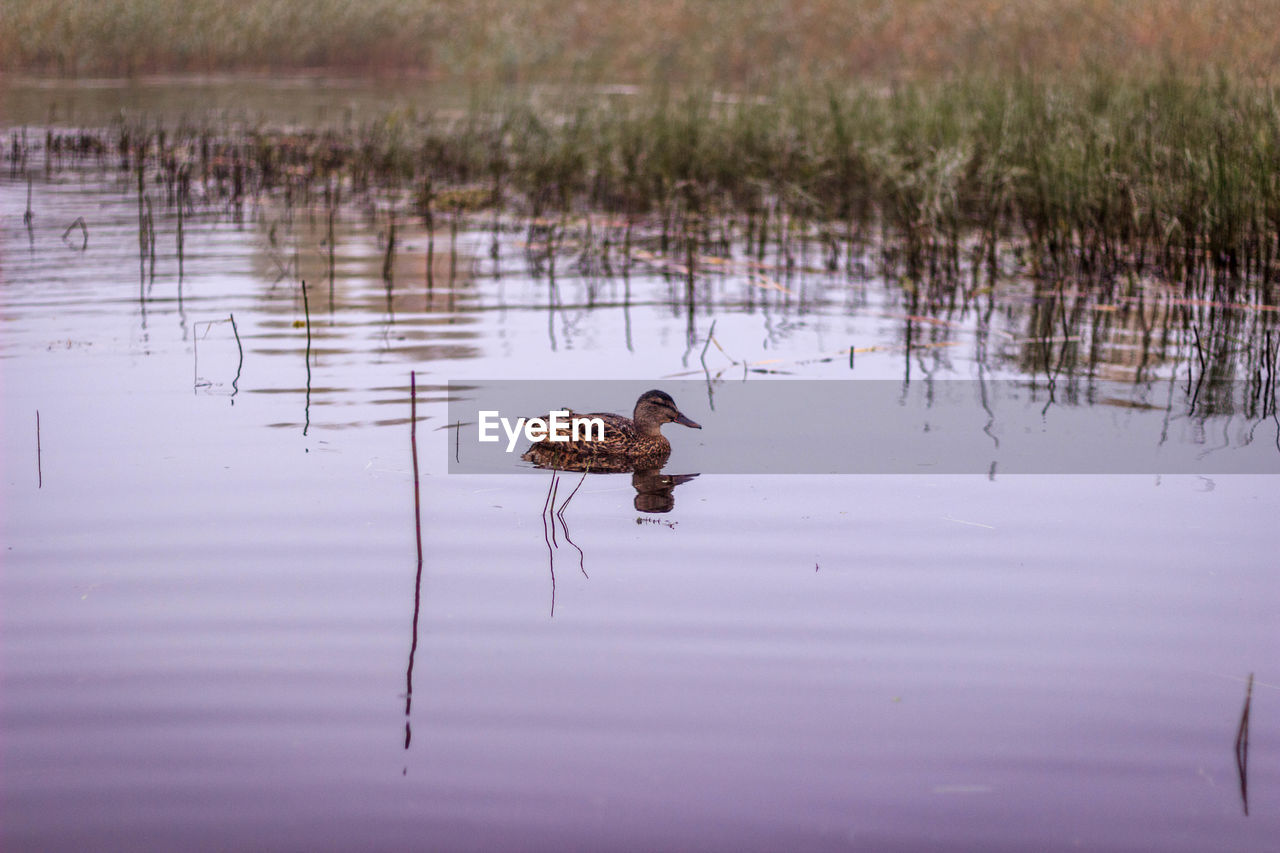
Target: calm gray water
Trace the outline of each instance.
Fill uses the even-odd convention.
[[[1025,289],[1011,284],[985,338],[973,314],[917,325],[916,350],[903,348],[906,311],[889,285],[808,273],[775,288],[731,272],[706,282],[709,297],[692,315],[671,300],[684,286],[639,263],[628,279],[586,276],[566,257],[554,292],[528,269],[518,228],[504,235],[494,262],[488,232],[465,230],[454,284],[437,240],[436,286],[426,295],[422,230],[404,229],[391,294],[382,279],[381,221],[358,205],[341,213],[331,313],[322,219],[265,201],[236,218],[207,206],[187,219],[180,301],[174,211],[158,203],[156,272],[139,283],[137,197],[108,177],[67,172],[33,181],[32,230],[24,228],[27,182],[7,174],[0,186],[0,392],[3,404],[0,606],[0,839],[5,850],[70,849],[1271,850],[1280,834],[1280,588],[1275,573],[1280,483],[1273,475],[732,475],[677,468],[736,425],[699,398],[677,400],[705,429],[670,427],[673,473],[702,474],[671,489],[669,512],[640,512],[630,475],[590,475],[560,516],[545,511],[551,474],[451,475],[447,383],[477,379],[615,379],[650,385],[702,376],[701,349],[715,321],[708,372],[750,380],[1024,378]],[[1111,330],[1101,375],[1131,377],[1137,345],[1124,329]],[[422,560],[418,575],[409,374],[416,371]],[[1251,672],[1253,685],[1244,780],[1235,746]],[[1186,363],[1165,352],[1152,359],[1156,379],[1185,378]],[[312,338],[309,367],[300,277],[307,279]],[[556,488],[558,506],[581,479],[566,472]],[[1255,423],[1257,442],[1275,441],[1274,425]]]

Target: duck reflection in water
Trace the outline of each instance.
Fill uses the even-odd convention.
[[[634,505],[639,512],[666,513],[674,507],[673,488],[698,476],[694,474],[672,475],[660,473],[671,452],[671,444],[661,431],[662,424],[672,422],[695,429],[702,427],[680,412],[671,396],[660,390],[650,390],[638,398],[632,418],[612,413],[568,414],[568,422],[579,418],[603,424],[603,433],[589,432],[591,438],[570,436],[570,441],[552,441],[546,439],[536,442],[522,455],[522,459],[540,468],[588,473],[631,473],[636,494]]]

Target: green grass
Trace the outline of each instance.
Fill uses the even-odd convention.
[[[208,174],[210,160],[241,163],[251,189],[269,191],[286,183],[301,189],[340,180],[356,192],[382,187],[416,192],[419,210],[452,187],[481,188],[465,196],[469,208],[488,199],[536,218],[595,211],[668,224],[678,233],[729,220],[749,234],[765,229],[773,240],[781,223],[884,245],[913,277],[959,268],[962,254],[989,261],[1013,241],[1045,277],[1094,273],[1103,278],[1154,269],[1171,278],[1206,269],[1246,278],[1275,279],[1280,255],[1280,99],[1270,87],[1233,82],[1228,76],[1188,78],[1171,74],[1145,81],[1094,74],[1070,83],[1019,75],[878,87],[777,90],[772,96],[726,101],[708,92],[624,96],[561,92],[554,98],[505,94],[477,102],[460,117],[416,116],[401,111],[347,132],[256,132],[244,138],[216,128],[169,130],[162,158],[154,124],[119,125],[100,140],[105,150],[129,152],[145,142],[152,163]]]
[[[1277,0],[903,0],[552,2],[548,0],[314,0],[103,0],[94,3],[0,0],[0,57],[8,70],[73,74],[319,68],[463,79],[478,95],[461,119],[398,112],[351,131],[286,135],[265,130],[245,140],[222,128],[170,131],[168,168],[223,155],[238,158],[255,188],[343,180],[355,191],[380,186],[410,189],[423,213],[450,187],[482,186],[503,204],[534,217],[567,215],[587,209],[661,222],[662,231],[688,232],[716,219],[787,245],[788,226],[875,243],[912,278],[959,269],[964,252],[994,267],[1013,243],[1045,277],[1158,270],[1170,278],[1207,270],[1274,280],[1280,247],[1280,109],[1272,79],[1280,47]],[[119,126],[106,146],[128,150],[155,131]],[[601,82],[639,84],[632,94],[600,94]]]

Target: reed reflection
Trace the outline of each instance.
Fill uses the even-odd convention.
[[[559,546],[557,535],[557,524],[561,530],[564,540],[578,552],[579,568],[584,577],[589,578],[585,568],[585,553],[571,538],[567,521],[564,516],[564,511],[587,477],[585,471],[571,492],[557,508],[556,500],[559,492],[560,474],[553,471],[542,513],[544,538],[548,551],[548,562],[551,585],[550,615],[554,618],[556,588],[555,569],[555,554]]]
[[[626,473],[621,471],[591,471],[583,467],[559,469],[534,462],[535,466],[552,470],[541,514],[551,587],[550,615],[554,618],[556,586],[555,563],[561,539],[576,551],[579,570],[586,579],[590,577],[585,567],[586,557],[584,550],[572,539],[565,511],[582,486],[589,474],[615,474]],[[636,492],[633,505],[637,511],[650,514],[669,513],[674,507],[674,488],[695,478],[699,474],[664,474],[658,468],[632,471],[631,483]],[[567,488],[561,476],[562,471],[582,472],[567,496],[560,500],[562,484]]]
[[[1249,816],[1248,791],[1248,759],[1250,711],[1254,678],[1254,674],[1250,673],[1247,681],[1245,702],[1242,711],[1234,746],[1234,751],[1239,782],[1239,786],[1244,816]]]

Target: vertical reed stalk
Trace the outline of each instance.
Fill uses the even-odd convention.
[[[304,306],[304,321],[306,332],[306,347],[304,357],[306,369],[306,375],[305,420],[303,435],[306,436],[309,429],[309,410],[312,380],[310,359],[311,355],[311,328],[309,314],[309,305],[305,280],[301,280],[301,289]]]
[[[396,221],[394,207],[389,213],[389,225],[388,236],[382,271],[382,279],[390,285],[393,275],[393,270],[394,254],[396,246]]]
[[[419,471],[416,437],[416,373],[411,370],[410,405],[410,436],[414,491],[415,530],[417,554],[411,641],[406,677],[405,732],[404,747],[408,750],[411,740],[411,726],[410,719],[412,699],[414,662],[418,643],[418,629],[420,610],[423,557]]]
[[[340,184],[334,189],[329,199],[329,205],[327,213],[327,233],[326,238],[328,254],[329,311],[332,315],[334,308],[335,274],[335,213],[339,200]]]
[[[238,392],[238,382],[241,374],[243,363],[243,349],[236,322],[234,318],[234,314],[230,312],[229,317],[238,351],[238,362],[236,375],[232,383],[232,399]],[[231,403],[234,405],[234,398]]]

